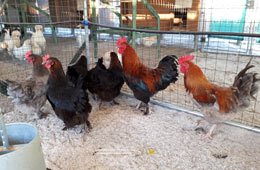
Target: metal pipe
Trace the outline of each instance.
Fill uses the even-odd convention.
[[[9,146],[10,147],[7,135],[5,124],[3,119],[3,115],[1,111],[0,112],[0,133],[2,140],[3,145],[6,150],[9,150]]]
[[[147,0],[142,0],[143,3],[149,11],[153,14],[156,19],[157,23],[157,30],[160,31],[160,17],[153,7],[150,4]],[[160,38],[161,38],[159,34],[155,35],[157,36],[157,55],[159,59],[160,57],[161,50],[160,47]]]
[[[98,49],[97,36],[97,29],[96,25],[92,24],[93,25],[91,29],[91,36],[94,42],[94,56],[96,59],[98,54],[97,47]],[[92,10],[92,21],[93,23],[97,23],[96,8],[96,0],[91,0]],[[87,21],[87,18],[86,19]]]
[[[73,20],[71,21],[63,21],[55,22],[41,23],[41,25],[51,25],[60,24],[69,23],[73,23],[77,24],[83,22],[79,20]],[[0,24],[4,24],[17,25],[39,25],[39,23],[26,23],[12,22],[0,22]]]
[[[84,30],[85,28],[85,44],[86,50],[87,64],[88,68],[87,66],[88,70],[90,67],[90,62],[89,47],[89,38],[88,31],[89,33],[88,25],[85,25]],[[88,8],[87,5],[87,0],[84,0],[84,5],[83,3],[84,7],[84,19],[86,20],[88,18],[88,14],[87,9]]]
[[[222,55],[223,54],[230,54],[239,53],[236,51],[231,51],[218,49],[218,53],[220,51]],[[254,54],[248,54],[245,52],[239,52],[240,55],[246,56],[255,57],[259,58],[260,56],[260,55]],[[204,51],[207,53],[213,53],[211,54],[217,53],[217,52],[212,51],[214,52],[210,51]],[[211,48],[207,48],[206,49],[211,50],[215,50],[217,49]],[[228,53],[229,52],[231,53]]]
[[[197,31],[199,32],[191,31],[159,31],[155,30],[139,29],[135,29],[119,27],[115,27],[101,24],[94,23],[90,21],[88,21],[89,24],[106,28],[112,28],[110,29],[129,31],[144,32],[148,33],[165,34],[183,34],[190,35],[188,34],[199,35],[218,35],[235,36],[254,37],[260,38],[260,34],[244,33],[225,32],[203,32]],[[0,22],[0,24],[20,25],[37,25],[40,23],[27,23],[9,22]],[[81,23],[81,21],[63,21],[59,22],[43,23],[40,24],[43,25],[62,24],[65,23]]]
[[[155,100],[150,100],[150,103],[156,105],[172,110],[174,110],[182,112],[193,115],[199,117],[203,118],[204,116],[200,113],[193,111],[187,110],[177,106],[171,105],[173,104],[168,104],[160,102],[154,101]],[[244,125],[237,123],[228,121],[223,123],[225,124],[237,127],[251,131],[255,132],[260,133],[260,129],[258,128],[252,127],[245,125]],[[122,94],[127,96],[128,97],[134,98],[134,96],[127,93],[122,92]]]
[[[152,33],[161,34],[184,34],[203,35],[219,35],[232,36],[236,36],[253,37],[259,37],[260,39],[260,34],[243,33],[229,32],[211,32],[189,31],[159,31],[155,30],[139,29],[126,28],[120,27],[109,26],[107,25],[99,24],[88,21],[89,24],[106,28],[109,28],[117,30],[131,31],[140,32]]]
[[[137,0],[133,0],[132,3],[132,28],[135,29],[136,29],[136,14],[137,10],[136,12],[137,8]],[[136,37],[136,32],[132,32],[132,46],[136,51],[136,41],[135,43]]]

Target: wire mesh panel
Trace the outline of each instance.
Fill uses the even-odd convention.
[[[172,12],[175,16],[171,19],[171,24],[162,28],[163,19],[160,20],[160,30],[174,31],[176,33],[160,33],[160,34],[145,32],[132,31],[124,29],[115,30],[113,27],[108,28],[95,26],[98,33],[96,42],[94,35],[90,43],[90,47],[94,46],[94,50],[90,48],[91,56],[97,57],[101,57],[106,51],[113,50],[117,51],[116,41],[122,36],[126,36],[131,44],[135,49],[142,62],[148,67],[155,68],[163,57],[167,55],[175,55],[179,57],[185,54],[190,54],[195,56],[194,62],[199,66],[210,81],[219,85],[228,87],[231,86],[237,73],[242,70],[253,56],[252,64],[256,66],[253,71],[260,72],[259,61],[259,49],[258,36],[238,36],[232,33],[241,33],[258,34],[258,30],[260,18],[256,15],[259,10],[259,3],[250,1],[241,1],[237,3],[231,2],[193,1],[193,4],[175,1],[173,7],[165,1],[148,1],[154,9],[160,6],[156,11],[158,15],[164,13],[168,10],[168,15]],[[122,25],[119,18],[115,13],[108,21],[114,20],[114,26],[124,28],[130,27],[140,29],[157,30],[156,17],[151,12],[147,12],[147,7],[140,1],[137,2],[136,19],[136,26],[133,25],[134,6],[132,1],[121,1],[120,7],[122,18]],[[181,75],[177,83],[171,85],[166,89],[157,93],[153,98],[154,100],[175,105],[193,111],[199,111],[197,107],[192,103],[190,98],[187,94],[184,87],[183,75]],[[256,96],[257,100],[251,100],[250,106],[246,111],[237,113],[233,121],[239,123],[256,127],[260,126],[259,113],[259,92]],[[98,13],[100,24],[112,26],[107,24],[102,16],[102,13]],[[113,13],[113,9],[118,11],[118,5],[111,6],[109,14]],[[130,89],[125,84],[124,91],[132,93]],[[225,35],[217,34],[211,34],[211,32],[225,32]],[[102,7],[97,10],[102,11],[104,7]],[[166,5],[167,9],[163,9]],[[185,30],[185,34],[181,33]]]
[[[25,0],[15,1],[2,2],[1,15],[1,36],[0,43],[1,41],[0,60],[0,79],[3,80],[7,79],[19,82],[24,82],[32,73],[32,64],[24,60],[24,55],[29,51],[42,56],[49,53],[53,57],[57,57],[62,63],[64,70],[66,71],[67,66],[71,61],[74,56],[79,49],[83,42],[81,37],[85,37],[85,31],[79,26],[83,14],[78,11],[76,2],[72,1],[59,1],[59,4],[53,1],[45,1],[41,0],[35,1],[29,1]],[[5,112],[13,110],[13,106],[8,98],[4,94],[0,93],[0,106]],[[36,42],[42,39],[46,42],[44,49]],[[43,33],[43,37],[37,34],[37,27],[42,27],[42,30],[38,31]],[[18,45],[13,46],[11,42],[15,42],[19,39]],[[17,39],[13,34],[18,31],[20,32]]]
[[[190,54],[195,56],[194,62],[200,67],[210,81],[219,85],[230,86],[233,82],[234,78],[239,71],[246,65],[250,58],[254,57],[252,63],[256,66],[253,71],[260,72],[259,61],[260,51],[259,36],[255,36],[260,32],[260,18],[258,14],[260,6],[259,1],[250,1],[243,0],[228,2],[222,0],[218,1],[206,1],[201,0],[185,1],[177,0],[173,1],[143,0],[139,1],[115,0],[102,1],[88,0],[88,16],[83,18],[83,1],[79,0],[71,1],[66,0],[58,1],[41,1],[41,0],[29,2],[25,1],[9,1],[7,6],[2,12],[2,23],[7,23],[11,26],[19,27],[24,34],[21,38],[21,45],[26,40],[30,39],[31,35],[28,31],[35,31],[34,27],[37,23],[44,26],[43,34],[46,40],[46,50],[41,53],[48,54],[61,60],[65,72],[67,66],[76,55],[80,55],[82,50],[79,50],[85,40],[87,34],[80,23],[81,20],[86,18],[93,23],[89,25],[90,31],[90,42],[88,47],[91,67],[95,65],[98,57],[102,57],[106,52],[112,50],[117,51],[116,41],[121,37],[126,36],[129,42],[135,49],[142,62],[148,67],[155,68],[163,57],[167,55],[175,55],[179,57],[185,54]],[[183,82],[183,76],[181,73],[179,79],[176,84],[172,84],[166,89],[157,93],[152,99],[163,103],[167,103],[187,109],[191,111],[198,111],[197,107],[192,103],[184,88]],[[0,79],[7,79],[21,81],[31,74],[32,65],[16,58],[8,53],[1,56]],[[236,122],[256,127],[260,127],[260,97],[259,92],[256,96],[257,100],[252,100],[250,107],[245,111],[237,114],[234,120]],[[8,111],[12,110],[12,105],[5,95],[0,94],[1,97],[0,102],[2,108],[6,108]],[[149,31],[144,32],[129,30],[126,28],[135,28]],[[125,84],[122,91],[131,93],[130,89]],[[245,36],[242,34],[238,36],[233,33],[246,33],[255,35]],[[24,5],[29,7],[22,11],[20,6]],[[171,31],[169,32],[148,32],[152,30],[161,31]],[[4,42],[4,31],[1,38],[1,42]],[[95,25],[95,23],[106,25],[106,27]],[[224,32],[227,34],[213,34],[217,32]],[[227,4],[224,7],[221,3]],[[33,3],[37,8],[32,7]]]

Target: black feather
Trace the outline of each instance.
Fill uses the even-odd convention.
[[[117,56],[115,53],[111,53],[111,55],[116,55],[113,59],[117,60],[115,62],[111,60],[111,65],[115,64],[113,68],[110,68],[106,69],[106,68],[103,64],[103,58],[99,58],[97,63],[95,67],[88,72],[87,77],[87,87],[89,91],[93,94],[97,94],[101,100],[107,101],[111,101],[120,94],[120,91],[124,83],[123,75],[122,72],[122,68],[119,61]],[[114,63],[119,63],[117,64]]]
[[[162,90],[168,87],[170,83],[175,83],[178,79],[178,60],[176,56],[172,55],[171,56],[167,56],[165,57],[160,61],[157,69],[161,70],[160,71],[161,79],[162,80],[155,84],[155,86],[157,91]]]
[[[5,82],[1,80],[0,81],[0,93],[1,93],[6,96],[8,96],[7,91],[8,84]]]
[[[81,75],[83,79],[85,79],[85,75],[86,77],[88,71],[87,60],[85,56],[83,54],[76,63],[73,64],[68,66],[67,69],[66,76],[70,82],[72,82],[75,86],[76,84],[77,83],[80,76]],[[85,91],[87,87],[86,86],[86,82],[83,81],[83,82],[82,86]]]

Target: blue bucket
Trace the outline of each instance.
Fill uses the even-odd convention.
[[[38,133],[37,128],[30,124],[24,123],[14,123],[12,124],[8,124],[6,125],[6,129],[8,140],[10,145],[9,150],[5,150],[3,146],[3,142],[1,138],[0,139],[0,170],[46,170],[46,168],[42,151],[39,134]]]

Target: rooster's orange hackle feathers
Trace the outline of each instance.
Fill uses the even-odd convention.
[[[250,104],[250,99],[255,97],[252,96],[260,89],[257,83],[260,79],[256,77],[257,73],[249,72],[246,71],[255,66],[250,65],[251,59],[248,63],[244,69],[239,72],[235,78],[232,87],[225,87],[214,84],[208,80],[199,67],[191,61],[195,57],[191,56],[184,56],[179,59],[180,69],[183,74],[184,72],[184,85],[187,91],[191,96],[196,105],[199,106],[206,119],[211,123],[214,124],[209,132],[205,137],[210,138],[216,125],[232,118],[234,113],[249,106]]]

